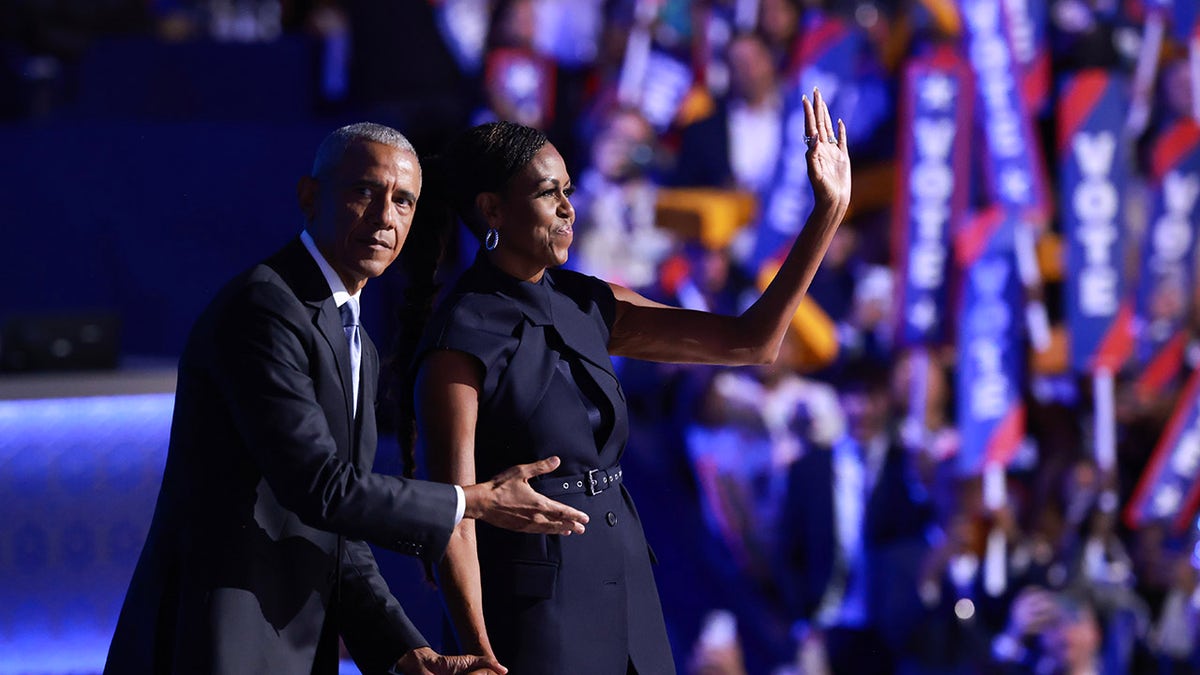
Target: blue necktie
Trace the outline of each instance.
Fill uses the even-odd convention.
[[[357,401],[360,377],[361,347],[361,342],[359,324],[359,308],[357,299],[352,297],[339,308],[342,319],[345,335],[348,343],[351,361],[353,401],[352,411],[357,415]]]

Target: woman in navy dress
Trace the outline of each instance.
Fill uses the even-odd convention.
[[[620,465],[628,430],[625,400],[609,359],[613,355],[664,362],[737,365],[773,362],[787,327],[844,213],[850,194],[850,170],[843,123],[834,124],[818,92],[805,105],[809,149],[806,155],[816,206],[774,281],[748,310],[737,318],[666,307],[619,286],[563,269],[572,239],[571,179],[558,152],[539,131],[505,122],[476,126],[452,143],[442,159],[454,179],[441,189],[425,189],[449,204],[483,243],[478,256],[435,311],[414,354],[416,419],[433,479],[465,484],[514,464],[557,456],[562,462],[550,476],[531,481],[536,489],[590,515],[586,533],[577,536],[509,533],[466,518],[457,529],[437,572],[460,649],[493,656],[518,675],[659,675],[675,672],[651,567],[652,557]]]

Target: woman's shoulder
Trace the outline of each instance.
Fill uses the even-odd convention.
[[[608,283],[599,278],[562,267],[549,269],[548,272],[551,276],[557,289],[569,295],[598,296],[612,296],[612,291]]]
[[[444,299],[432,317],[429,325],[430,331],[435,334],[453,332],[487,333],[510,334],[513,326],[521,320],[522,314],[519,308],[509,299],[496,294],[467,289],[458,288]]]
[[[588,313],[594,308],[598,309],[605,323],[611,326],[615,312],[615,298],[611,286],[605,281],[596,277],[563,268],[556,268],[550,271],[556,290],[571,299],[583,312]]]
[[[491,294],[474,292],[455,292],[445,298],[434,312],[425,328],[423,339],[417,351],[415,362],[420,363],[429,352],[440,350],[451,350],[465,353],[477,359],[485,372],[491,372],[496,365],[504,362],[505,358],[515,347],[518,341],[514,334],[516,325],[521,322],[521,313],[503,298]]]

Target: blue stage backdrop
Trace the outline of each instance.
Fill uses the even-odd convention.
[[[0,162],[0,208],[5,221],[4,275],[23,290],[0,298],[0,319],[22,313],[66,312],[90,309],[115,310],[124,322],[121,353],[178,356],[193,321],[223,282],[298,234],[303,223],[296,200],[296,181],[309,170],[316,146],[333,125],[285,122],[61,122],[0,128],[0,143],[6,161]]]
[[[99,673],[102,666],[125,592],[150,523],[165,461],[174,397],[171,393],[0,401],[0,551],[0,675],[67,673]],[[412,558],[377,549],[377,559],[395,594],[436,647],[440,642],[441,612],[437,593],[423,581],[419,564]],[[399,473],[398,449],[393,438],[382,439],[376,470],[389,473]],[[343,663],[343,673],[358,673],[352,663]]]
[[[0,577],[0,673],[97,673],[104,659],[123,596],[146,534],[164,463],[174,396],[170,393],[129,396],[0,401]]]

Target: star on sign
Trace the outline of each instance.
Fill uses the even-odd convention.
[[[925,298],[913,305],[909,311],[908,321],[914,327],[923,332],[928,331],[935,323],[937,319],[937,307],[930,299]]]
[[[1171,467],[1174,472],[1183,476],[1192,476],[1200,464],[1200,431],[1193,428],[1183,435],[1179,443],[1177,451],[1171,460]]]
[[[510,70],[507,79],[507,88],[518,97],[524,97],[532,95],[539,88],[539,75],[537,69],[530,63],[518,63]]]
[[[1010,168],[1003,171],[1000,177],[1000,190],[1011,202],[1022,203],[1028,201],[1031,184],[1025,173],[1019,169],[1015,168]]]
[[[953,81],[944,75],[936,74],[924,78],[921,82],[919,96],[925,105],[936,110],[948,109],[956,93],[956,88]]]
[[[1168,516],[1174,513],[1179,506],[1182,499],[1182,495],[1180,489],[1174,485],[1168,485],[1160,488],[1155,494],[1152,500],[1152,509],[1155,515],[1159,517]]]

